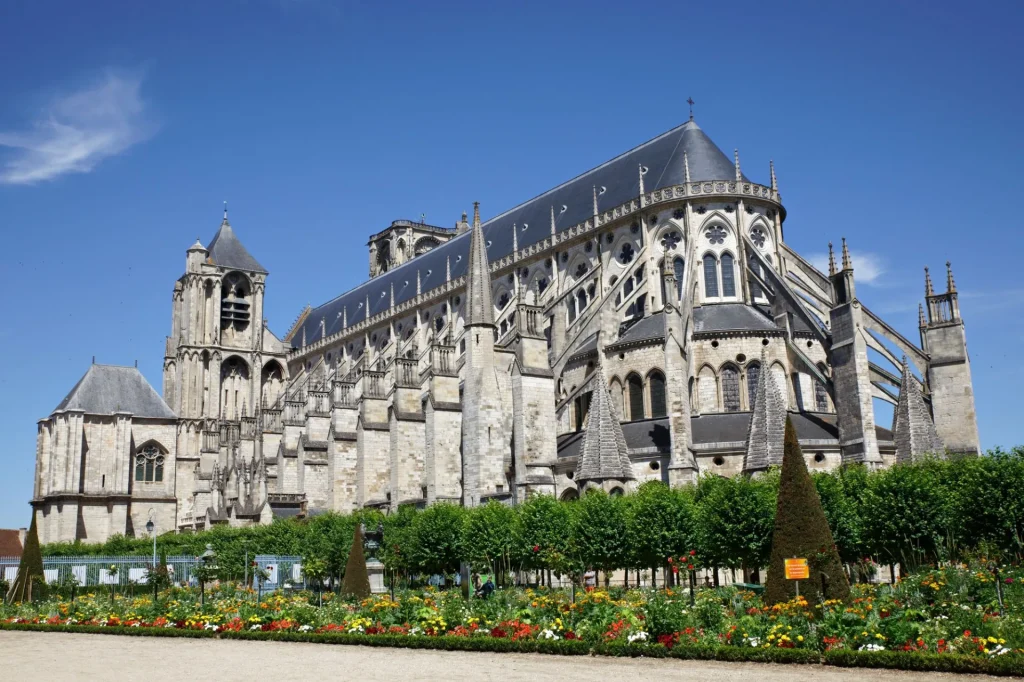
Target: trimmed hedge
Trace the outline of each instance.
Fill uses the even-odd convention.
[[[680,646],[668,649],[659,644],[613,643],[591,646],[579,640],[514,640],[485,637],[415,637],[400,635],[373,635],[332,632],[260,631],[231,631],[219,632],[171,628],[0,623],[0,630],[162,637],[172,637],[314,643],[398,648],[501,653],[531,653],[570,656],[593,655],[597,656],[665,658],[747,663],[813,664],[852,668],[879,668],[926,672],[940,672],[1002,676],[1024,676],[1024,656],[1012,654],[991,658],[957,655],[883,651],[878,652],[832,651],[821,653],[798,649]]]

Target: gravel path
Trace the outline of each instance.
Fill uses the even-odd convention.
[[[940,682],[994,679],[990,677],[859,669],[846,670],[819,666],[744,664],[666,660],[454,652],[359,647],[317,644],[184,639],[57,633],[0,632],[0,678],[12,680],[215,680],[219,682],[269,680],[274,682],[326,680],[442,680],[446,682],[491,680],[541,682],[564,682],[577,679],[631,679],[704,681],[755,680],[759,682],[842,681],[917,681]]]

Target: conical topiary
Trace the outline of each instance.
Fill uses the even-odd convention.
[[[35,513],[33,509],[33,515],[25,542],[16,577],[10,588],[7,597],[8,603],[21,602],[32,602],[33,596],[40,597],[36,583],[44,580],[43,566],[36,524]]]
[[[363,549],[363,537],[361,524],[357,524],[354,535],[353,540],[341,586],[341,595],[361,599],[365,599],[371,595],[370,584]]]
[[[785,427],[784,450],[770,560],[764,596],[765,603],[769,605],[790,600],[795,596],[795,581],[785,579],[784,560],[788,558],[807,558],[810,570],[809,578],[800,582],[800,594],[812,603],[821,599],[824,574],[825,598],[845,600],[849,597],[849,584],[842,565],[816,489],[807,469],[792,422],[787,418]]]

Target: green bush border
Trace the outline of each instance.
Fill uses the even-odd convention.
[[[293,642],[499,653],[533,653],[555,655],[665,658],[730,662],[795,664],[818,664],[839,667],[881,668],[923,672],[940,672],[1002,676],[1024,676],[1024,655],[1010,654],[993,658],[985,658],[952,654],[937,654],[885,651],[878,652],[832,651],[821,653],[797,649],[761,648],[757,649],[726,646],[679,646],[669,649],[657,644],[635,643],[604,643],[593,646],[578,640],[512,640],[487,637],[413,637],[401,635],[373,635],[332,632],[260,631],[219,632],[176,628],[0,623],[0,630],[162,637],[213,638],[240,640]]]

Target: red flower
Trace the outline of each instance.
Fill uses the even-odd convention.
[[[668,563],[671,564],[674,562],[674,561],[673,557],[668,557]]]
[[[689,556],[694,556],[696,555],[696,551],[695,550],[691,550],[689,554],[691,555]]]
[[[1013,583],[1013,579],[1011,578],[1006,578],[1004,582],[1007,584],[1011,584]]]
[[[968,637],[968,639],[971,635],[971,631],[969,630],[965,630],[964,633],[964,637]]]
[[[688,564],[687,566],[688,570],[694,570],[694,565],[692,564]]]
[[[533,552],[535,553],[539,552],[540,548],[539,545],[534,545],[533,548]]]

